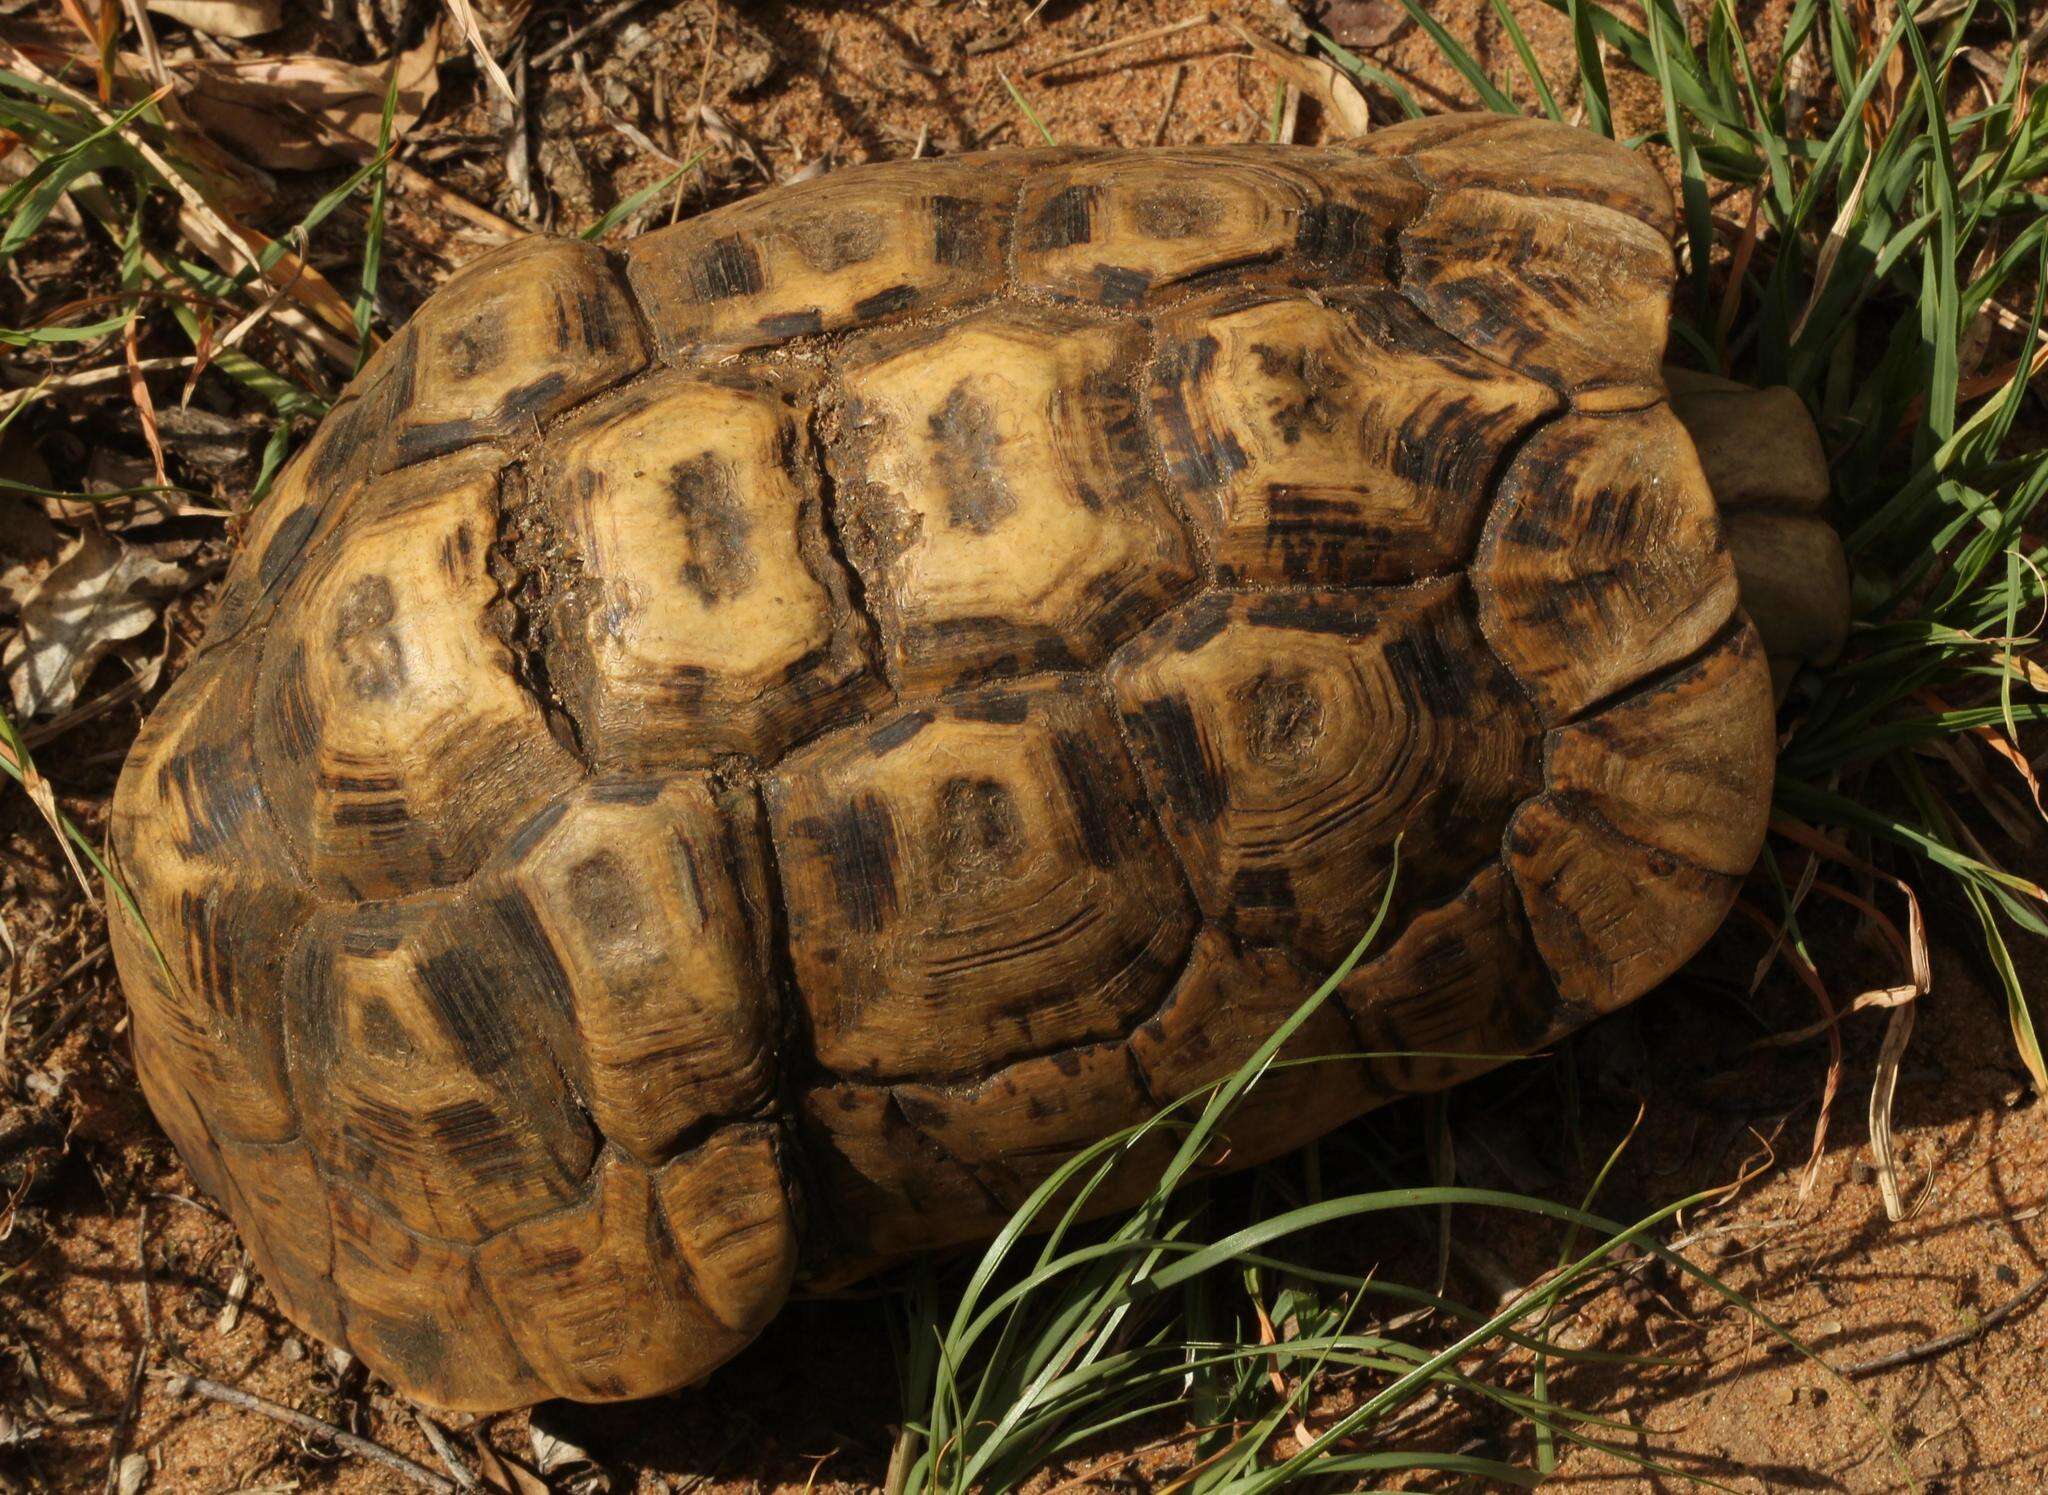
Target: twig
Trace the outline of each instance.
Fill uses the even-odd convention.
[[[415,1406],[413,1415],[423,1434],[453,1479],[456,1486],[464,1492],[479,1489],[478,1479],[461,1460],[436,1422]]]
[[[418,1463],[383,1446],[308,1415],[207,1378],[167,1371],[154,1372],[174,1394],[191,1394],[261,1415],[308,1434],[325,1439],[335,1446],[384,1465],[425,1488],[453,1495],[457,1487],[451,1480]]]
[[[605,10],[581,26],[575,28],[533,56],[529,65],[535,69],[543,68],[597,33],[609,27],[646,0],[619,0]]]
[[[1166,98],[1157,122],[1150,138],[1150,144],[1155,147],[1163,144],[1187,71],[1187,63],[1177,64],[1169,83]]]
[[[1964,1329],[1926,1340],[1871,1359],[1855,1362],[1839,1368],[1839,1375],[1853,1378],[1929,1359],[1977,1339],[2025,1307],[2048,1286],[2048,1273],[2044,1273],[2032,1283],[1993,1309],[1975,1324]]]
[[[109,954],[109,945],[102,942],[81,956],[62,972],[46,981],[13,1007],[17,1010],[29,1006],[49,993],[62,987],[96,965]],[[80,997],[62,1009],[40,1033],[26,1044],[20,1057],[22,1063],[32,1063],[53,1044],[84,1005],[84,998]]]
[[[1196,27],[1213,23],[1213,13],[1205,11],[1168,24],[1133,33],[1068,54],[1059,58],[1025,68],[1019,76],[1028,78],[1134,45],[1176,34]]]
[[[146,1249],[149,1214],[148,1202],[146,1198],[140,1204],[137,1225],[137,1243],[142,1305],[142,1337],[136,1350],[125,1398],[110,1437],[108,1464],[104,1488],[107,1495],[114,1495],[119,1488],[121,1467],[129,1429],[132,1425],[139,1407],[142,1384],[147,1370],[149,1352],[154,1339],[154,1321],[151,1278]]]

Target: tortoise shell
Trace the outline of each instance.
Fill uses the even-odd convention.
[[[1229,1125],[1231,1165],[1278,1154],[1391,1097],[1443,1087],[1633,999],[1684,961],[1719,923],[1760,844],[1773,770],[1773,693],[1700,462],[1659,377],[1673,267],[1669,193],[1655,171],[1612,143],[1533,121],[1447,117],[1388,130],[1355,147],[1021,152],[851,168],[646,235],[618,255],[578,241],[529,239],[466,267],[367,366],[249,524],[204,646],[148,723],[119,782],[113,842],[144,919],[113,922],[141,1084],[197,1180],[228,1208],[287,1315],[415,1396],[452,1409],[647,1395],[700,1378],[748,1342],[792,1290],[987,1234],[1071,1151],[1238,1066],[1362,935],[1403,849],[1387,932],[1289,1052],[1383,1056],[1271,1071]]]

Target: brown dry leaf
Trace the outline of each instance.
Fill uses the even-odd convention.
[[[366,159],[376,150],[388,77],[379,71],[325,56],[305,55],[230,61],[194,58],[178,65],[185,108],[207,133],[268,170],[307,170]],[[422,43],[398,59],[398,93],[393,121],[394,137],[408,131],[432,100],[438,88],[439,30],[430,26]]]
[[[146,0],[147,9],[209,35],[239,39],[257,36],[279,29],[283,22],[283,0]]]
[[[1367,100],[1342,71],[1323,59],[1294,53],[1277,43],[1233,24],[1238,34],[1280,80],[1296,87],[1322,107],[1330,136],[1343,139],[1364,137],[1372,128]]]
[[[21,720],[68,710],[91,671],[114,646],[141,633],[157,620],[163,602],[187,589],[192,574],[172,549],[126,545],[94,529],[84,532],[22,604],[19,630],[0,654],[0,673],[6,674],[16,712]]]

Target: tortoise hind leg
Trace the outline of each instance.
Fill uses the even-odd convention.
[[[1765,643],[1776,697],[1782,701],[1799,667],[1833,662],[1846,641],[1850,617],[1849,573],[1840,537],[1819,512],[1831,493],[1826,458],[1810,415],[1789,387],[1758,388],[1669,366],[1664,370],[1673,410],[1690,435],[1715,498],[1738,577],[1742,605]]]

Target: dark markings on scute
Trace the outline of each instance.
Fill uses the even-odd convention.
[[[1212,233],[1225,217],[1225,205],[1216,197],[1181,185],[1157,188],[1140,194],[1130,202],[1131,216],[1143,233],[1155,239],[1176,240]]]
[[[1284,867],[1260,867],[1239,869],[1231,879],[1228,896],[1230,905],[1235,908],[1288,911],[1297,908],[1297,903],[1289,870]]]
[[[643,909],[635,881],[616,853],[608,849],[601,849],[577,860],[565,873],[568,912],[599,953],[600,961],[631,955],[641,943]]]
[[[1204,750],[1202,739],[1187,698],[1179,695],[1168,695],[1143,702],[1135,713],[1124,714],[1133,737],[1152,760],[1168,809],[1190,823],[1206,824],[1218,818],[1225,804],[1222,788]]]
[[[1323,728],[1324,706],[1314,689],[1301,679],[1262,671],[1245,692],[1243,713],[1248,749],[1256,760],[1272,770],[1298,770],[1311,759]]]
[[[759,567],[751,545],[753,521],[728,465],[715,454],[706,452],[672,465],[665,482],[675,512],[682,524],[689,557],[680,569],[680,580],[707,605],[718,605],[751,588]]]
[[[407,674],[403,649],[392,624],[396,615],[395,595],[387,577],[372,574],[358,578],[344,593],[336,614],[333,636],[334,648],[356,696],[363,700],[390,700],[406,686]]]
[[[504,856],[507,861],[515,863],[525,859],[548,833],[560,822],[568,808],[567,800],[557,799],[532,816],[512,834],[505,844]]]
[[[994,409],[963,381],[956,384],[941,407],[927,419],[940,479],[946,490],[948,525],[985,536],[1017,510],[1019,502],[1011,491],[1001,463],[1002,439]]]
[[[817,335],[823,331],[822,313],[818,308],[813,307],[793,311],[777,312],[759,319],[757,326],[764,335],[778,340]]]
[[[531,1167],[507,1119],[480,1098],[466,1098],[426,1108],[419,1114],[422,1127],[448,1154],[456,1167],[478,1182],[505,1183],[523,1180]]]
[[[433,1320],[419,1316],[405,1317],[378,1315],[373,1321],[374,1342],[405,1370],[405,1379],[414,1384],[439,1384],[446,1374],[450,1353],[446,1332]],[[375,1272],[389,1272],[390,1264],[381,1261],[366,1263]]]
[[[1097,298],[1102,305],[1115,308],[1131,308],[1140,304],[1149,292],[1152,282],[1149,273],[1126,267],[1099,265],[1093,271],[1097,286]]]
[[[1120,824],[1130,808],[1115,797],[1114,787],[1121,777],[1101,743],[1070,731],[1055,731],[1051,743],[1055,764],[1073,807],[1085,854],[1094,866],[1104,869],[1113,868],[1119,860]]]
[[[900,284],[875,293],[854,303],[852,311],[856,321],[872,321],[904,313],[917,305],[920,295],[916,285]]]
[[[1380,230],[1372,216],[1348,204],[1322,201],[1311,204],[1303,210],[1298,221],[1295,249],[1300,256],[1316,267],[1353,265],[1379,249]]]
[[[582,347],[592,353],[615,352],[622,340],[622,331],[617,315],[617,298],[606,294],[601,287],[587,283],[578,285],[575,294],[575,304],[580,326]],[[563,345],[566,350],[570,345],[566,339]]]
[[[873,213],[860,210],[842,210],[797,220],[787,231],[806,261],[814,270],[828,274],[870,259],[881,249],[883,241],[882,225]]]
[[[1349,386],[1322,349],[1304,347],[1280,348],[1255,343],[1250,349],[1266,377],[1293,386],[1294,397],[1275,407],[1272,416],[1286,444],[1297,444],[1307,429],[1327,434],[1335,430],[1356,401],[1349,398]]]
[[[1092,235],[1092,215],[1095,197],[1094,189],[1084,185],[1074,185],[1060,190],[1043,204],[1025,231],[1024,242],[1027,248],[1036,251],[1050,251],[1088,242]]]
[[[870,734],[867,743],[870,753],[877,757],[886,755],[911,740],[933,721],[933,714],[926,710],[915,710],[906,713]]]
[[[568,387],[569,374],[564,370],[554,370],[508,392],[495,407],[481,410],[473,417],[426,423],[401,429],[396,445],[398,464],[405,465],[448,454],[496,434],[519,434],[560,402]]]
[[[1257,626],[1288,628],[1353,637],[1369,636],[1378,630],[1378,620],[1370,611],[1343,600],[1327,600],[1295,594],[1277,593],[1258,596],[1245,612],[1247,620]]]
[[[1071,1078],[1078,1077],[1082,1071],[1081,1059],[1072,1050],[1062,1049],[1049,1056],[1056,1070],[1064,1076]]]
[[[658,799],[664,787],[661,780],[632,780],[593,785],[589,792],[592,800],[599,803],[638,806],[650,805]]]
[[[951,704],[951,712],[957,719],[1011,725],[1022,724],[1029,716],[1029,698],[1009,691],[992,690],[971,694]]]
[[[278,670],[279,684],[272,694],[266,712],[277,735],[282,753],[289,762],[302,763],[316,748],[324,733],[324,718],[313,698],[307,682],[305,644],[294,641]]]
[[[1230,621],[1231,609],[1228,597],[1211,594],[1196,601],[1182,615],[1172,637],[1172,645],[1176,652],[1185,654],[1197,651],[1221,633]]]
[[[166,763],[160,773],[160,787],[179,804],[183,826],[176,845],[184,856],[204,859],[239,840],[245,820],[259,812],[263,802],[256,773],[249,771],[236,749],[222,743],[199,743]]]
[[[825,859],[841,914],[854,929],[871,935],[897,913],[895,870],[898,855],[892,819],[886,802],[869,793],[825,816],[807,818],[795,827]]]
[[[1206,335],[1164,348],[1155,362],[1154,415],[1163,427],[1162,446],[1174,478],[1192,489],[1218,488],[1250,463],[1232,432],[1225,431],[1213,442],[1195,429],[1189,406],[1189,390],[1212,376],[1218,345],[1214,336]]]
[[[984,205],[974,200],[942,195],[932,198],[929,205],[933,226],[933,258],[937,264],[949,267],[974,266],[988,258],[988,227]]]
[[[1399,688],[1412,705],[1419,704],[1428,717],[1439,721],[1463,718],[1470,712],[1475,660],[1461,655],[1439,629],[1424,624],[1385,645],[1384,656]]]
[[[937,797],[939,829],[938,862],[956,881],[983,878],[1003,870],[1023,848],[1023,823],[1011,791],[999,781],[988,777],[956,775],[942,782]]]
[[[752,244],[740,236],[727,236],[716,241],[690,265],[689,278],[693,299],[702,302],[757,294],[765,287],[759,257]]]
[[[261,556],[258,567],[258,582],[268,592],[299,558],[320,517],[320,507],[314,504],[305,504],[292,511],[282,522]]]
[[[443,333],[439,341],[439,353],[447,373],[457,379],[470,379],[495,366],[505,356],[504,330],[498,319],[500,308],[493,307],[489,315],[474,316]]]

